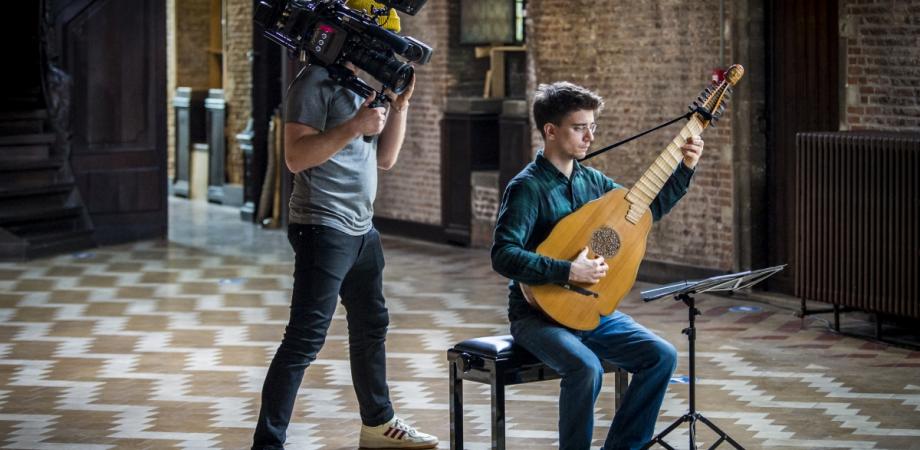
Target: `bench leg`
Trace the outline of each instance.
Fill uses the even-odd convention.
[[[491,372],[491,397],[492,401],[491,410],[492,425],[491,423],[492,443],[492,449],[497,450],[505,450],[505,423],[506,419],[505,412],[505,391],[504,380],[496,376],[496,369]]]
[[[622,369],[617,369],[615,375],[615,411],[619,410],[621,406],[623,398],[628,387],[628,377],[629,375],[627,371]]]
[[[455,360],[450,362],[449,373],[449,391],[450,435],[450,449],[463,450],[463,398],[462,375],[458,373],[461,369]]]

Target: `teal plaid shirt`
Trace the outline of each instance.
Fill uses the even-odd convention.
[[[622,187],[599,171],[575,162],[572,176],[568,178],[552,165],[540,151],[534,160],[510,181],[504,193],[498,215],[491,252],[492,267],[495,271],[511,280],[509,284],[509,319],[514,320],[534,312],[526,302],[518,286],[519,282],[533,285],[568,282],[571,261],[554,259],[535,253],[535,249],[549,234],[557,222],[586,203],[600,197],[608,191]],[[650,206],[655,222],[668,212],[687,191],[694,171],[681,163]]]

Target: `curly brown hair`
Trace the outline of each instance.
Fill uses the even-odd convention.
[[[533,114],[536,126],[545,139],[544,128],[545,123],[552,123],[558,125],[562,118],[573,111],[586,110],[593,110],[597,115],[604,108],[604,102],[602,97],[590,90],[566,81],[561,81],[548,84],[540,84],[535,93],[533,103]]]

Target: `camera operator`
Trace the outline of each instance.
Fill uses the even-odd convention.
[[[359,445],[363,448],[435,448],[439,442],[436,437],[420,432],[396,416],[391,403],[386,378],[385,341],[389,319],[382,290],[384,258],[379,235],[372,225],[373,203],[376,193],[378,168],[387,170],[395,164],[404,139],[407,114],[415,80],[399,96],[387,91],[390,107],[369,108],[375,97],[362,98],[331,80],[325,68],[314,64],[303,68],[289,88],[285,100],[285,162],[296,178],[290,201],[288,239],[295,252],[294,283],[289,322],[281,343],[269,367],[262,390],[261,407],[252,450],[282,449],[297,393],[306,369],[315,359],[323,344],[340,296],[346,309],[351,373],[362,422]],[[379,22],[393,32],[399,32],[399,17],[391,10],[390,15]],[[372,5],[381,6],[369,0],[348,0],[347,7],[369,11]],[[355,67],[349,63],[345,66],[355,72]],[[375,136],[366,143],[363,136]]]

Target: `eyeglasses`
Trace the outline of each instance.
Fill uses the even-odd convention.
[[[572,130],[583,135],[587,134],[587,131],[589,131],[593,134],[597,128],[597,123],[592,123],[590,124],[578,124],[571,126]]]

